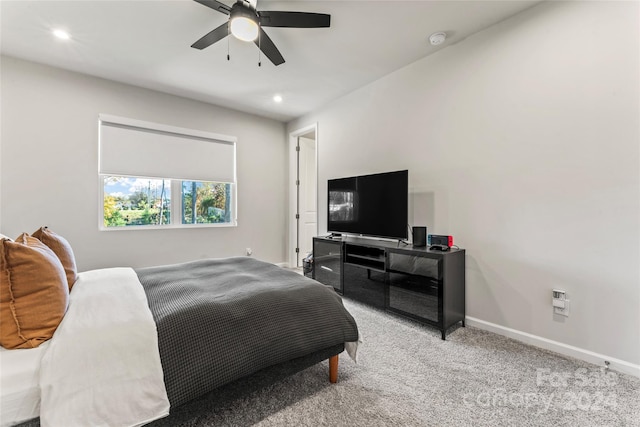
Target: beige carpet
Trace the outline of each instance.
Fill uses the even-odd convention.
[[[599,367],[527,345],[492,333],[469,327],[452,330],[445,341],[441,340],[439,331],[345,300],[345,304],[357,320],[365,342],[359,348],[357,365],[343,353],[340,362],[340,381],[333,386],[327,382],[328,366],[325,362],[273,383],[266,378],[240,383],[206,399],[184,407],[168,418],[154,425],[163,426],[406,426],[640,426],[640,378],[606,371]],[[267,385],[257,384],[265,379]]]

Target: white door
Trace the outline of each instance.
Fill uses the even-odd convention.
[[[297,266],[301,265],[300,260],[312,251],[312,238],[316,236],[317,228],[317,198],[316,147],[316,143],[315,139],[303,137],[298,137],[299,152],[298,163],[298,178],[300,182],[298,196],[298,245],[299,249]]]

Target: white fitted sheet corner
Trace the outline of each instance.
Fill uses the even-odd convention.
[[[10,350],[0,347],[0,426],[4,427],[16,424],[39,416],[40,402],[40,395],[39,376],[41,359],[50,342],[46,341],[36,348],[30,349],[18,349]]]

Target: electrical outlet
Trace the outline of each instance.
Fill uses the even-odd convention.
[[[252,254],[252,249],[250,248],[246,248],[246,254],[247,256],[251,256]]]
[[[554,313],[560,315],[567,317],[569,316],[570,301],[569,300],[565,300],[565,307],[563,308],[558,307],[554,307]]]
[[[564,290],[554,289],[552,291],[552,304],[555,314],[561,315],[567,317],[568,317],[569,313],[569,305],[570,301],[566,297],[566,293]]]

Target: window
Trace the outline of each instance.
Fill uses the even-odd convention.
[[[135,228],[158,228],[208,226],[236,226],[235,138],[219,135],[104,115],[100,115],[99,166],[100,186],[102,190],[100,217],[100,228],[104,230]]]
[[[231,215],[231,207],[229,202],[231,198],[231,185],[223,183],[188,181],[182,181],[181,186],[182,214],[182,224],[207,224],[226,223],[230,221]]]
[[[103,202],[103,227],[116,227],[146,225],[165,225],[171,223],[171,200],[170,181],[161,179],[151,179],[105,176],[103,179],[104,183]]]

